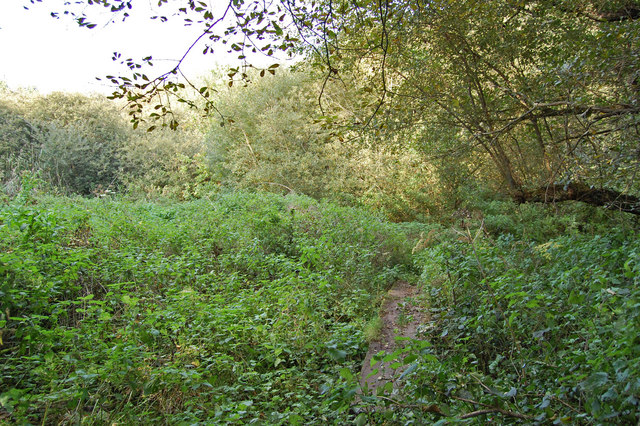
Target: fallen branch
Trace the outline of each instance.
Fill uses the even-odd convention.
[[[604,188],[592,188],[584,184],[572,183],[568,185],[552,185],[531,191],[522,191],[514,195],[515,200],[520,203],[536,202],[549,203],[568,201],[578,201],[597,206],[601,206],[613,210],[618,210],[636,215],[640,215],[640,199],[635,196]]]

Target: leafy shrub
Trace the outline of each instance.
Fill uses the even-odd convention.
[[[119,153],[127,136],[127,127],[116,106],[109,104],[104,98],[54,93],[50,95],[32,98],[24,115],[35,125],[43,129],[42,150],[40,165],[45,177],[52,183],[69,192],[86,195],[99,188],[104,189],[111,187],[116,188],[121,184],[119,173],[121,166]]]
[[[155,199],[162,196],[180,200],[189,200],[202,197],[212,191],[217,190],[218,184],[214,179],[207,163],[203,141],[204,137],[198,127],[187,122],[176,130],[160,129],[150,132],[139,129],[131,132],[121,152],[121,159],[123,166],[121,173],[121,179],[125,182],[130,195]],[[180,120],[187,120],[187,115]]]
[[[465,190],[468,195],[467,200],[460,210],[450,215],[449,221],[460,227],[462,222],[473,227],[478,227],[481,223],[485,230],[494,236],[509,234],[519,239],[531,241],[545,242],[560,235],[585,233],[606,233],[613,225],[628,230],[633,229],[634,225],[633,219],[630,215],[578,202],[566,202],[554,204],[534,203],[528,203],[518,204],[511,200],[498,197],[486,188],[470,185]]]
[[[0,146],[2,179],[7,183],[19,176],[22,171],[40,172],[42,178],[63,191],[87,195],[99,188],[119,187],[120,182],[120,150],[126,137],[126,126],[117,109],[101,98],[56,93],[46,96],[34,94],[23,96],[19,94],[8,95],[0,108],[0,133],[3,141]]]
[[[353,88],[329,84],[325,87],[324,110],[319,109],[317,95],[323,82],[311,72],[285,71],[276,76],[258,80],[241,88],[220,88],[220,110],[226,120],[221,124],[218,116],[212,119],[206,145],[212,173],[226,187],[268,191],[285,194],[290,192],[307,195],[319,199],[325,198],[347,205],[363,206],[382,212],[394,221],[423,219],[434,213],[435,205],[434,177],[431,168],[419,151],[409,146],[401,150],[381,137],[372,137],[360,126],[353,130],[346,124],[362,112]]]
[[[543,243],[518,239],[509,233],[494,240],[469,232],[467,238],[447,238],[439,244],[418,253],[416,260],[423,268],[423,281],[431,283],[432,328],[429,348],[416,351],[415,369],[405,390],[409,399],[432,405],[431,422],[444,415],[464,416],[469,410],[467,406],[491,408],[488,415],[502,422],[515,421],[569,423],[635,423],[639,419],[637,393],[640,355],[637,336],[639,300],[637,260],[640,247],[636,233],[614,230],[605,235],[575,232],[555,237]]]
[[[20,177],[21,172],[26,171],[35,172],[38,168],[42,135],[40,131],[27,120],[8,102],[0,102],[0,182],[8,193],[14,194],[19,191]]]

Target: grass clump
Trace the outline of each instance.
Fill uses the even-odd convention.
[[[363,333],[365,338],[369,343],[375,341],[380,337],[380,333],[383,326],[383,322],[379,315],[376,315],[369,320],[365,325]]]

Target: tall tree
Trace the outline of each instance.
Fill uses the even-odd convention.
[[[635,177],[639,168],[638,119],[638,67],[640,40],[636,2],[614,1],[602,2],[472,0],[450,1],[380,1],[336,3],[331,27],[341,29],[337,34],[325,33],[327,47],[323,61],[329,65],[332,79],[349,69],[368,76],[364,84],[378,95],[379,101],[374,110],[378,125],[411,124],[425,141],[434,137],[434,125],[456,129],[455,137],[434,148],[442,152],[459,151],[462,146],[471,154],[487,156],[509,193],[520,200],[577,199],[639,213],[638,199],[627,194],[639,190]]]

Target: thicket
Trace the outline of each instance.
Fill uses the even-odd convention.
[[[339,375],[341,369],[357,370],[365,348],[362,329],[384,289],[410,266],[410,248],[400,229],[369,213],[317,202],[305,197],[238,193],[190,202],[164,204],[97,199],[34,196],[27,181],[21,193],[10,201],[4,200],[0,212],[0,287],[2,346],[0,350],[1,400],[4,420],[26,423],[166,423],[207,421],[213,423],[256,421],[299,424],[326,419],[345,421],[350,401]]]
[[[153,133],[133,129],[122,113],[121,106],[102,97],[62,93],[43,95],[25,90],[13,91],[0,88],[0,182],[8,193],[18,193],[23,172],[36,174],[60,194],[99,195],[107,192],[128,193],[139,198],[164,196],[176,199],[189,199],[200,196],[199,187],[210,185],[212,180],[204,158],[203,130],[188,112],[182,112],[183,126],[178,130],[160,129]]]
[[[425,341],[415,341],[412,350],[401,352],[388,356],[410,365],[402,395],[386,405],[404,410],[403,419],[416,419],[420,423],[448,424],[452,417],[485,422],[539,424],[630,424],[639,421],[640,342],[637,331],[640,326],[640,294],[638,290],[640,275],[640,247],[636,224],[626,218],[578,205],[569,205],[556,212],[550,207],[528,205],[517,207],[510,202],[482,202],[483,218],[466,218],[452,228],[435,229],[421,238],[413,261],[422,271],[420,279],[428,295],[430,316]]]
[[[415,144],[389,140],[388,135],[362,132],[340,124],[363,108],[359,104],[366,101],[356,90],[334,85],[326,86],[324,95],[325,111],[319,110],[317,95],[322,84],[312,71],[284,71],[265,79],[255,78],[248,86],[228,88],[215,73],[209,79],[209,85],[218,92],[219,113],[206,120],[190,109],[174,111],[181,124],[177,131],[159,127],[151,133],[142,128],[132,129],[119,104],[96,97],[58,93],[44,96],[34,92],[3,90],[0,102],[0,172],[0,181],[7,191],[16,193],[19,189],[22,172],[36,173],[60,194],[96,195],[112,192],[150,199],[161,196],[179,200],[197,199],[209,193],[236,189],[308,195],[317,199],[330,199],[342,205],[362,206],[376,210],[397,221],[420,219],[447,213],[448,209],[460,206],[465,175],[454,163],[429,160],[424,150]]]
[[[417,164],[428,165],[427,188],[436,187],[435,195],[448,190],[455,195],[442,197],[435,207],[459,206],[466,194],[455,194],[461,183],[476,179],[519,202],[577,200],[639,214],[637,129],[639,122],[638,75],[640,36],[640,9],[636,0],[533,0],[525,2],[489,0],[375,2],[330,1],[257,3],[229,0],[224,13],[234,17],[227,24],[216,9],[192,2],[165,4],[164,12],[189,26],[196,23],[216,46],[238,56],[241,66],[229,69],[225,81],[231,87],[248,83],[257,75],[268,76],[280,69],[280,63],[255,67],[253,55],[277,58],[280,53],[303,56],[302,71],[320,76],[318,98],[319,122],[326,124],[338,141],[360,141],[385,160],[401,153],[418,154]],[[175,128],[174,100],[224,117],[225,104],[217,101],[219,88],[180,80],[182,60],[162,74],[153,71],[149,57],[140,61],[127,59],[127,74],[108,78],[116,88],[113,97],[127,103],[127,112],[133,124],[155,128],[160,124]],[[419,176],[416,189],[396,191],[392,182],[402,176],[373,168],[384,185],[365,179],[357,198],[387,208],[398,219],[406,220],[412,206],[432,211],[430,191],[419,183],[424,175],[411,166],[409,176]],[[288,140],[283,147],[295,147],[295,162],[310,163],[304,155],[323,150],[303,146],[315,136],[290,132],[292,125],[267,123],[252,127],[270,130]],[[53,14],[70,15],[82,27],[96,28],[96,2],[83,0],[54,9]],[[283,174],[273,171],[252,176],[245,162],[235,175],[251,185],[263,185],[262,176],[277,177],[304,186],[305,173],[287,162]],[[306,113],[309,96],[289,90],[302,111],[282,111],[260,100],[267,110],[251,109],[261,120],[287,116],[297,124]],[[232,136],[246,145],[268,140],[274,136],[245,134]],[[100,3],[114,14],[122,12],[122,3],[105,0]],[[246,154],[252,170],[266,171],[256,155]],[[281,153],[265,148],[262,161],[282,160]],[[201,96],[197,103],[180,91],[188,85]],[[207,45],[203,53],[212,52],[215,46]],[[360,151],[352,146],[347,150],[355,155]]]
[[[442,181],[433,162],[428,162],[426,154],[408,140],[399,143],[383,135],[351,128],[343,123],[361,115],[361,120],[366,120],[366,104],[371,101],[370,96],[364,96],[353,86],[345,82],[322,85],[322,80],[313,70],[302,68],[295,71],[286,71],[272,77],[254,80],[245,87],[219,87],[219,111],[227,120],[222,127],[218,125],[218,117],[214,117],[207,138],[208,159],[213,174],[226,187],[265,190],[282,193],[293,192],[305,194],[317,198],[326,198],[345,204],[365,206],[383,212],[394,220],[424,219],[431,214],[439,214],[449,204],[440,188]],[[461,182],[456,182],[447,176],[448,186],[456,191]],[[322,100],[317,99],[322,90]]]
[[[87,195],[99,187],[118,187],[121,164],[117,154],[124,144],[126,127],[120,118],[119,112],[104,99],[79,95],[54,94],[40,97],[37,93],[13,93],[4,91],[0,105],[1,161],[2,183],[16,188],[22,171],[40,171],[44,178],[54,186],[69,192]]]
[[[91,199],[45,195],[34,188],[37,181],[26,178],[17,197],[4,197],[0,214],[1,385],[0,401],[4,420],[25,423],[178,422],[300,424],[335,422],[420,424],[457,421],[576,424],[632,423],[638,421],[640,295],[637,290],[640,271],[637,225],[626,216],[576,204],[563,206],[517,205],[480,196],[469,205],[473,217],[457,218],[454,224],[388,223],[379,215],[299,196],[236,192],[188,202],[127,201],[110,196]],[[397,352],[379,355],[407,367],[397,394],[382,388],[379,394],[358,396],[358,375],[367,344],[366,327],[378,314],[377,309],[388,286],[400,278],[422,287],[428,319],[419,337]]]

